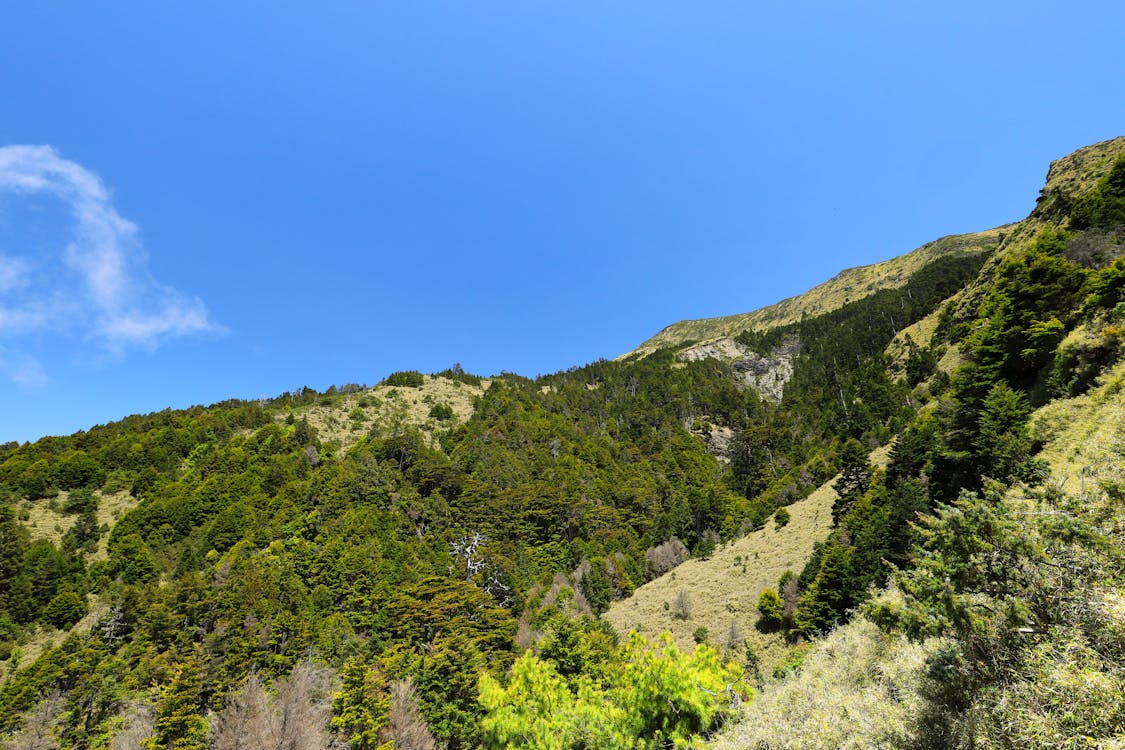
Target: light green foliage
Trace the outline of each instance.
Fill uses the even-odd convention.
[[[732,696],[742,690],[740,669],[731,664],[723,664],[714,650],[700,644],[690,656],[679,651],[667,637],[652,643],[633,633],[621,654],[622,664],[600,683],[586,674],[566,679],[552,665],[528,652],[514,663],[505,685],[487,674],[480,679],[480,700],[486,711],[482,724],[486,748],[522,747],[550,749],[577,748],[654,748],[667,746],[686,747],[697,742],[702,734],[712,729],[729,705]]]
[[[145,750],[207,750],[207,723],[200,714],[201,707],[200,703],[201,673],[200,666],[194,658],[189,658],[176,667],[171,680],[163,689],[158,704],[153,736],[144,743]]]
[[[781,626],[783,611],[783,602],[777,591],[772,588],[764,588],[759,596],[757,606],[760,617],[759,622],[759,627],[764,630],[774,630]]]
[[[783,670],[781,683],[764,690],[712,746],[716,750],[745,750],[749,748],[768,748],[772,750],[858,750],[913,747],[914,725],[923,705],[919,693],[925,656],[924,648],[901,637],[884,635],[871,623],[860,618],[819,641],[802,660],[799,671]]]
[[[352,750],[373,750],[381,745],[380,736],[387,724],[391,701],[386,676],[379,667],[367,665],[360,658],[352,658],[345,664],[341,674],[341,689],[332,699],[333,718],[330,725],[345,737]]]

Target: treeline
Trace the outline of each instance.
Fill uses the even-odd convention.
[[[390,736],[393,686],[409,682],[425,730],[449,747],[478,747],[483,740],[477,680],[482,670],[501,675],[527,644],[564,676],[581,667],[570,646],[604,630],[592,616],[646,579],[645,552],[673,536],[684,538],[699,552],[744,528],[750,503],[726,485],[722,467],[681,424],[680,405],[704,396],[726,376],[702,366],[686,368],[682,393],[667,401],[654,362],[622,380],[622,401],[586,398],[615,392],[615,373],[600,380],[570,372],[551,384],[504,376],[485,394],[469,422],[433,440],[408,426],[366,436],[340,458],[302,417],[287,413],[319,398],[305,390],[271,402],[237,403],[132,418],[82,434],[4,448],[0,557],[4,609],[0,634],[10,671],[0,690],[0,727],[7,732],[26,728],[28,711],[49,710],[51,730],[66,747],[107,747],[136,701],[152,708],[149,747],[204,747],[208,715],[215,727],[248,676],[279,685],[312,653],[340,676],[331,712],[333,734],[354,748],[377,747]],[[128,494],[135,505],[107,531],[94,521],[75,523],[59,544],[31,538],[18,517],[25,505],[50,503],[89,521],[107,495]],[[91,611],[92,626],[74,630],[30,665],[21,662],[22,647],[36,626],[68,628]],[[705,730],[723,702],[718,698],[697,723],[652,728],[651,739]],[[608,633],[598,661],[607,676],[629,657]],[[724,385],[733,409],[753,408],[757,398]],[[569,632],[566,649],[552,645]],[[533,635],[516,642],[520,627]],[[472,378],[452,369],[446,377]]]

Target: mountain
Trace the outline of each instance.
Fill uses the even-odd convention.
[[[990,253],[996,248],[1005,226],[981,232],[941,238],[905,254],[880,263],[847,269],[809,291],[754,311],[731,316],[682,321],[669,325],[621,358],[638,355],[645,356],[659,349],[683,347],[690,343],[702,343],[736,336],[745,331],[759,331],[798,322],[803,316],[816,316],[836,310],[850,302],[864,298],[879,290],[900,288],[918,270],[939,258],[947,256],[971,256]]]
[[[1125,733],[1122,622],[1122,353],[1125,348],[1125,137],[1091,146],[1053,163],[1035,210],[1022,222],[971,235],[944,238],[890,262],[848,271],[802,296],[748,315],[674,325],[627,356],[532,379],[508,373],[486,379],[461,371],[393,373],[375,386],[350,385],[129,417],[71,435],[0,447],[0,739],[10,747],[124,748],[331,747],[654,747],[696,744],[706,737],[733,747],[949,746],[1097,746]]]

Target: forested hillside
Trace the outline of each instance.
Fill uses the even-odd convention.
[[[895,267],[901,278],[869,281],[862,295],[816,306],[771,325],[730,331],[740,350],[766,359],[784,348],[793,368],[776,400],[746,385],[747,360],[682,356],[690,340],[533,379],[507,373],[484,380],[455,366],[441,373],[396,372],[373,388],[355,385],[136,416],[68,436],[0,446],[0,740],[11,748],[396,748],[697,746],[726,726],[721,742],[745,747],[1051,745],[1093,746],[1125,733],[1119,696],[1123,669],[1121,460],[1120,434],[1083,459],[1079,489],[1056,480],[1062,439],[1078,420],[1110,418],[1087,403],[1119,404],[1125,321],[1125,138],[1087,148],[1055,164],[1037,207],[1025,222],[942,245]],[[802,564],[759,593],[759,626],[794,645],[785,662],[766,670],[740,637],[697,630],[696,649],[616,631],[599,615],[642,585],[755,531],[786,526],[789,507],[837,476],[826,536]],[[863,725],[847,736],[817,735],[811,708],[801,726],[769,735],[759,717],[782,722],[778,692],[832,672],[809,646],[851,620],[829,639],[860,633],[871,665],[886,651],[913,655],[867,710],[894,701],[893,723]],[[1082,682],[1077,704],[1045,692],[1030,706],[1013,691],[1051,680]],[[872,448],[892,444],[886,468],[867,462]]]

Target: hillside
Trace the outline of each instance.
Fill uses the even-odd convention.
[[[696,747],[734,718],[720,742],[753,747],[953,747],[1110,746],[1125,733],[1119,698],[1124,664],[1121,403],[1125,318],[1125,137],[1081,150],[1053,164],[1040,203],[1025,221],[988,232],[939,240],[899,259],[844,273],[806,295],[759,312],[672,331],[629,356],[530,379],[507,373],[487,380],[461,371],[394,373],[372,388],[354,385],[139,415],[77,433],[0,449],[0,742],[11,748],[399,747]]]
[[[757,627],[760,616],[757,608],[760,595],[765,588],[778,588],[778,581],[786,571],[799,572],[812,554],[816,542],[822,542],[832,528],[832,506],[838,495],[833,486],[838,476],[819,487],[807,497],[786,507],[789,520],[780,525],[776,520],[757,530],[722,545],[707,557],[687,560],[671,571],[639,587],[627,598],[613,603],[603,616],[620,632],[636,631],[651,638],[668,631],[681,648],[691,649],[697,627],[705,627],[708,641],[733,650],[752,648],[760,660],[761,668],[768,672],[783,660],[788,648],[782,632],[764,632]],[[687,595],[690,613],[684,618],[672,608],[681,592]],[[868,457],[873,464],[885,467],[888,457],[888,448],[879,448]]]
[[[646,355],[661,348],[682,346],[689,342],[704,342],[725,337],[731,337],[748,330],[762,330],[796,323],[803,316],[814,316],[836,310],[850,302],[864,298],[879,290],[901,287],[913,273],[929,263],[943,256],[972,255],[991,252],[997,245],[1006,227],[1001,227],[981,232],[941,238],[905,254],[879,263],[847,269],[809,291],[754,311],[730,316],[681,321],[668,326],[630,352],[621,356]]]

